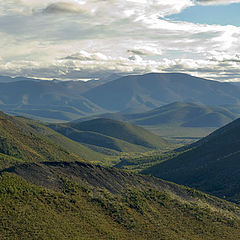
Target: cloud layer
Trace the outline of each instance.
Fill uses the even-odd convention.
[[[240,0],[196,0],[196,3],[204,5],[216,5],[225,4],[240,3]]]
[[[0,45],[1,49],[0,64],[0,74],[58,78],[75,77],[82,72],[90,71],[121,72],[179,71],[210,78],[235,80],[239,79],[240,28],[236,26],[224,26],[218,25],[196,24],[188,22],[172,21],[168,19],[169,15],[179,13],[184,9],[198,4],[205,5],[236,3],[240,1],[210,0],[170,0],[166,1],[146,0],[67,0],[58,1],[54,0],[7,0],[0,4]]]

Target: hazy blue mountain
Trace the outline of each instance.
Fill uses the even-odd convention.
[[[175,73],[169,74],[151,73],[143,75],[131,75],[117,79],[118,75],[104,76],[101,80],[77,81],[61,81],[57,80],[47,81],[31,79],[20,77],[16,78],[0,77],[0,109],[10,114],[21,115],[28,117],[52,122],[57,121],[71,121],[86,116],[108,112],[119,112],[123,114],[133,113],[147,111],[176,101],[181,102],[193,102],[211,106],[220,105],[234,106],[232,110],[239,112],[240,98],[240,88],[229,83],[222,83],[194,77],[186,74]],[[227,117],[218,115],[210,115],[213,121],[218,118],[222,118],[219,124],[228,122]],[[200,121],[207,121],[205,118]],[[188,123],[193,125],[196,123]]]
[[[81,121],[93,119],[102,117],[107,118],[124,121],[127,121],[134,124],[145,126],[150,126],[169,125],[187,127],[219,127],[224,125],[232,121],[238,117],[238,114],[231,111],[225,107],[210,106],[206,106],[201,104],[191,103],[175,102],[152,110],[141,113],[132,114],[110,113],[85,117],[75,121]]]
[[[0,76],[0,83],[7,83],[21,81],[41,81],[43,80],[33,78],[21,77],[14,77],[4,76]]]
[[[238,104],[240,103],[240,88],[237,87],[229,83],[223,83],[195,77],[186,74],[176,73],[151,73],[143,75],[135,75],[127,76],[94,88],[84,93],[84,96],[101,107],[113,111],[121,111],[127,109],[132,109],[141,107],[143,109],[151,109],[169,103],[176,101],[193,102],[197,102],[206,105]]]
[[[103,112],[104,110],[81,95],[85,91],[99,84],[98,81],[90,81],[86,82],[78,81],[68,81],[64,82],[60,81],[16,81],[18,82],[0,83],[0,109],[8,113],[41,119],[47,119],[66,120],[64,121],[72,120],[91,113]]]

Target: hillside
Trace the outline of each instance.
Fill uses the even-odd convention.
[[[240,201],[240,193],[239,189],[240,173],[240,118],[217,130],[205,138],[185,148],[179,150],[179,155],[169,160],[156,165],[144,171],[144,173],[151,174],[158,177],[181,184],[187,185],[214,195],[234,201]]]
[[[72,153],[89,162],[99,163],[106,164],[106,159],[107,155],[94,151],[78,142],[72,140],[57,132],[50,128],[46,124],[42,122],[29,119],[20,117],[17,117],[17,119],[29,127],[31,131],[45,139],[61,146],[65,149],[66,149]]]
[[[67,150],[59,145],[48,139],[42,136],[30,126],[20,119],[12,117],[0,112],[0,168],[4,168],[11,165],[18,163],[26,162],[49,161],[71,161],[82,160],[82,158],[76,155],[71,153]]]
[[[101,107],[110,111],[121,111],[127,109],[141,108],[142,110],[155,108],[165,104],[178,101],[185,102],[197,102],[206,105],[238,104],[239,104],[240,88],[229,83],[223,83],[195,77],[186,74],[176,73],[148,73],[150,74],[138,75],[130,75],[91,89],[84,93],[83,96]]]
[[[219,127],[224,125],[232,121],[237,118],[237,115],[222,107],[212,107],[198,104],[194,103],[188,103],[176,102],[153,110],[142,114],[134,114],[126,116],[130,119],[130,121],[140,125],[175,125],[185,127]]]
[[[52,124],[48,126],[53,129],[70,138],[75,141],[87,144],[106,148],[115,150],[121,152],[131,152],[146,151],[152,149],[158,149],[163,148],[167,146],[167,142],[160,137],[151,133],[146,130],[142,128],[128,123],[104,118],[103,118],[82,122],[72,122],[64,124]]]
[[[0,174],[0,206],[0,239],[7,239],[89,239],[129,239],[133,240],[137,239],[168,240],[173,239],[184,240],[188,239],[195,240],[217,240],[222,239],[235,240],[239,237],[240,221],[240,210],[238,206],[190,189],[175,185],[152,177],[137,175],[114,169],[100,167],[83,163],[49,162],[48,163],[26,164],[4,170]]]
[[[104,165],[112,164],[106,160],[106,158],[110,156],[99,152],[99,148],[95,151],[81,144],[66,137],[46,126],[46,124],[42,122],[20,117],[12,117],[1,112],[0,113],[0,169],[17,164],[27,162],[50,161],[77,161],[75,160],[83,161],[83,160],[94,163],[100,163]]]
[[[140,113],[132,114],[109,113],[98,115],[86,117],[75,121],[80,121],[89,120],[101,117],[124,121],[127,121],[133,124],[144,126],[153,126],[166,125],[186,127],[218,127],[223,126],[232,121],[236,119],[238,115],[225,107],[207,106],[195,103],[174,102],[174,103],[169,104],[156,108],[152,110]]]

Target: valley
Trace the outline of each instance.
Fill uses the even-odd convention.
[[[0,111],[0,239],[47,239],[51,238],[64,239],[184,239],[208,240],[217,239],[238,239],[240,226],[239,164],[239,121],[238,98],[226,94],[240,91],[236,86],[232,89],[231,84],[221,84],[180,74],[152,74],[140,76],[130,76],[104,83],[90,83],[67,82],[63,83],[38,80],[13,81],[5,84],[13,84],[14,93],[3,94],[1,107],[13,116]],[[153,91],[142,84],[147,76],[149,81],[160,82],[160,89],[168,83],[179,81],[196,81],[197,86],[219,87],[218,98],[226,99],[218,104],[205,105],[200,92],[194,102],[184,102],[184,96],[173,98],[173,102],[168,102],[167,98],[158,99]],[[151,102],[155,102],[151,107],[140,101],[122,106],[105,105],[89,96],[92,91],[102,91],[110,86],[124,82],[126,78],[132,82],[141,95],[145,91],[151,91]],[[29,95],[22,95],[23,89],[30,86],[37,91]],[[122,104],[118,100],[108,99],[109,103]],[[111,95],[104,93],[107,99]],[[118,97],[127,100],[126,96]],[[135,91],[133,99],[138,95]],[[42,98],[46,102],[41,105]],[[20,103],[24,99],[29,101]],[[47,103],[53,100],[52,105]]]
[[[240,24],[240,0],[183,0],[159,1],[117,0],[112,1],[100,0],[7,0],[0,3],[0,240],[240,240]]]

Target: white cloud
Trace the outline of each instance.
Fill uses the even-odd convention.
[[[43,11],[44,13],[51,14],[55,14],[70,13],[74,14],[75,13],[80,13],[80,14],[84,13],[84,11],[81,7],[81,5],[74,1],[63,1],[61,2],[55,2],[48,5]]]
[[[235,3],[240,3],[240,0],[196,0],[196,3],[204,5],[217,5],[226,4],[224,5]]]
[[[216,72],[226,75],[229,69],[229,74],[237,74],[238,60],[233,58],[220,59],[219,56],[235,56],[236,52],[240,52],[239,40],[240,36],[240,28],[235,26],[210,25],[176,21],[170,21],[167,16],[181,11],[196,4],[191,0],[170,0],[166,1],[160,0],[111,0],[107,1],[103,0],[7,0],[0,3],[0,44],[1,50],[0,73],[32,75],[33,74],[46,75],[54,77],[70,75],[81,70],[102,71],[146,72],[151,71],[181,71],[217,78]],[[198,0],[198,4],[226,3],[226,1],[204,1]]]
[[[109,60],[109,57],[108,57],[101,53],[90,53],[83,50],[79,51],[81,52],[75,53],[73,54],[64,58],[65,59],[75,60],[84,61],[105,61]]]

